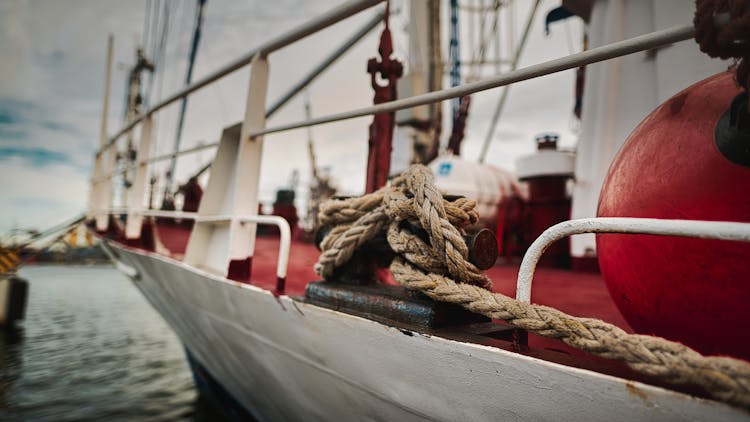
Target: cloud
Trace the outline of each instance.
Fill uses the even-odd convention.
[[[88,184],[78,170],[62,163],[52,162],[47,164],[42,171],[31,165],[25,160],[0,160],[0,178],[5,181],[0,187],[0,233],[6,233],[13,226],[42,229],[80,213],[85,209],[88,193]]]
[[[45,167],[53,164],[70,163],[71,159],[66,154],[41,148],[0,147],[0,162],[12,160],[15,158],[19,158],[25,161],[30,165],[37,168]]]

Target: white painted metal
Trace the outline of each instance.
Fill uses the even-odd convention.
[[[241,216],[221,215],[199,215],[199,213],[189,212],[148,210],[144,210],[139,213],[143,216],[162,217],[180,219],[189,219],[203,223],[211,223],[230,222],[234,219],[241,224],[246,223],[252,223],[270,225],[274,225],[279,229],[280,237],[279,253],[277,267],[277,276],[281,278],[285,278],[287,274],[291,242],[291,229],[288,222],[283,217],[272,215],[251,215]]]
[[[265,127],[265,105],[268,81],[268,63],[266,58],[256,55],[251,64],[251,69],[244,120],[241,126],[236,125],[224,130],[206,189],[198,211],[199,217],[221,215],[233,216],[227,221],[209,221],[198,218],[189,239],[184,261],[196,267],[205,269],[217,274],[227,276],[228,266],[231,260],[243,260],[253,255],[255,243],[256,224],[239,221],[235,216],[246,215],[258,215],[258,197],[263,137],[249,137],[249,132]]]
[[[521,180],[534,177],[547,176],[573,176],[575,168],[575,154],[571,152],[555,150],[548,150],[542,149],[531,154],[520,157],[516,160],[516,176]]]
[[[246,223],[275,225],[279,229],[280,235],[280,240],[279,253],[277,265],[277,277],[282,278],[286,278],[291,244],[291,229],[288,222],[283,217],[272,215],[253,215],[251,216],[241,216],[237,218],[240,223]]]
[[[134,180],[128,192],[128,216],[125,233],[126,239],[136,239],[140,237],[143,217],[141,213],[144,209],[146,189],[149,183],[148,176],[148,166],[152,139],[153,117],[147,116],[142,123],[140,140],[136,155],[136,168]]]
[[[231,194],[235,188],[235,179],[236,164],[240,140],[241,125],[239,124],[224,129],[213,163],[211,172],[198,211],[198,216],[228,215],[232,213],[232,198]],[[191,233],[184,258],[186,263],[222,275],[226,275],[229,251],[229,225],[210,224],[206,222],[196,222]]]
[[[232,215],[258,215],[258,195],[260,187],[260,173],[263,148],[263,136],[250,136],[250,133],[261,130],[265,127],[265,115],[269,67],[267,59],[259,54],[252,61],[250,67],[251,73],[248,90],[244,121],[242,125],[238,155],[236,164],[235,179],[241,182],[236,185],[233,194],[234,201],[232,211]],[[232,224],[230,235],[229,258],[236,260],[253,256],[255,244],[256,227],[254,223],[241,225],[237,222]]]
[[[526,80],[638,52],[655,48],[692,38],[694,34],[694,28],[690,25],[685,25],[653,32],[585,51],[502,74],[476,82],[468,83],[459,86],[367,107],[298,122],[276,126],[249,134],[255,136],[279,132],[370,115],[390,112],[455,98],[481,91],[499,87]]]
[[[632,420],[746,420],[747,413],[723,404],[615,377],[553,363],[505,350],[416,333],[405,335],[400,329],[362,318],[300,302],[287,296],[274,297],[269,291],[224,279],[156,254],[143,253],[109,244],[120,262],[136,269],[142,279],[135,284],[171,326],[194,357],[233,397],[260,420],[434,420],[457,421],[510,420],[571,421]]]
[[[534,241],[525,254],[520,267],[517,280],[516,299],[523,302],[529,303],[531,299],[531,287],[536,266],[545,250],[554,242],[572,235],[584,233],[621,233],[692,237],[699,238],[750,242],[750,223],[715,221],[675,220],[643,218],[607,217],[605,218],[592,218],[571,220],[557,224],[547,229]]]
[[[729,66],[726,61],[712,59],[700,51],[695,41],[657,47],[644,53],[619,58],[587,67],[580,138],[577,145],[576,180],[573,191],[571,219],[595,217],[602,184],[614,156],[628,136],[641,120],[659,104],[696,81],[725,70]],[[681,0],[653,0],[632,2],[616,0],[600,1],[593,3],[591,22],[588,32],[590,44],[596,47],[642,33],[669,27],[693,19],[694,3],[687,3]],[[571,237],[571,256],[576,257],[595,257],[596,245],[594,234],[585,234]]]

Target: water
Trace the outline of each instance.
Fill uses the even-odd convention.
[[[81,267],[71,266],[28,266],[19,273],[30,282],[26,319],[15,332],[0,333],[0,420],[109,420],[217,420],[221,416],[196,392],[181,344],[175,335],[130,282],[110,266]]]

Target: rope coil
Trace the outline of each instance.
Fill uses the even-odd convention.
[[[701,51],[712,57],[717,57],[723,59],[734,58],[738,59],[735,76],[737,83],[746,90],[750,89],[750,28],[750,2],[743,0],[696,0],[696,8],[694,17],[695,39],[699,45]],[[728,22],[718,22],[720,16],[729,14]]]
[[[547,306],[523,303],[507,296],[489,291],[491,280],[467,260],[468,250],[461,237],[465,227],[478,219],[475,201],[462,198],[452,201],[445,200],[434,185],[432,173],[424,166],[414,165],[385,188],[359,198],[330,201],[322,205],[320,217],[323,224],[336,225],[321,245],[322,253],[315,269],[321,276],[330,276],[336,268],[346,263],[360,246],[384,231],[390,246],[397,255],[390,267],[395,280],[406,288],[419,291],[437,301],[457,304],[470,311],[504,321],[538,335],[560,340],[573,347],[601,357],[623,361],[639,373],[658,377],[672,384],[702,387],[712,398],[750,409],[750,363],[729,357],[706,357],[682,344],[651,336],[630,334],[611,324],[595,319],[574,317]],[[429,244],[403,227],[402,220],[422,227],[429,234]]]

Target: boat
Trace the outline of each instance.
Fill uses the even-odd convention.
[[[374,106],[272,127],[265,126],[269,55],[304,37],[381,3],[377,0],[351,0],[264,44],[140,113],[132,113],[126,126],[110,137],[106,129],[106,90],[100,148],[96,157],[87,225],[119,270],[129,278],[181,339],[197,385],[237,419],[293,420],[747,420],[750,416],[750,364],[742,350],[732,352],[730,343],[747,344],[747,333],[717,328],[730,345],[718,352],[704,346],[706,357],[677,342],[634,333],[627,312],[621,313],[598,272],[555,268],[586,257],[577,245],[549,251],[549,266],[536,266],[551,243],[576,233],[600,233],[600,239],[617,239],[601,250],[622,248],[622,233],[641,233],[637,239],[679,235],[738,244],[734,258],[747,259],[750,228],[746,218],[721,220],[617,215],[617,189],[633,183],[611,177],[605,182],[605,217],[575,215],[585,201],[597,203],[599,188],[588,183],[573,201],[573,219],[559,222],[559,211],[540,198],[531,223],[520,225],[530,241],[522,261],[510,257],[496,264],[497,253],[512,250],[513,240],[484,229],[471,233],[464,228],[479,223],[474,199],[447,195],[438,188],[441,179],[458,174],[461,160],[440,155],[432,168],[416,165],[397,176],[390,175],[390,145],[397,111],[431,104],[554,72],[600,62],[636,52],[659,54],[659,48],[694,37],[693,24],[661,29],[624,39],[626,26],[612,39],[606,39],[607,20],[591,28],[594,48],[570,56],[444,89],[430,88],[396,100],[394,86],[403,69],[392,53],[386,8],[379,57],[367,62],[376,96]],[[317,243],[304,241],[284,216],[259,214],[258,188],[264,135],[367,115],[373,116],[366,195],[322,203]],[[245,65],[251,66],[245,120],[222,131],[206,186],[180,210],[147,207],[150,162],[190,153],[189,149],[160,157],[150,157],[154,122],[160,110]],[[552,134],[538,138],[539,152],[528,159],[521,178],[530,183],[529,197],[545,192],[564,202],[569,177],[602,173],[609,163],[600,163],[606,143],[578,146],[578,161],[556,147]],[[631,130],[637,122],[617,123],[612,115],[631,105],[613,93],[633,81],[608,78],[602,69],[587,76],[605,89],[588,107],[602,109],[589,130]],[[735,88],[726,74],[697,84],[704,96],[682,94],[657,109],[674,116],[700,107],[704,99]],[[117,166],[117,141],[138,131],[139,144],[129,168]],[[126,207],[113,207],[113,178],[129,170]],[[592,19],[617,16],[638,5],[604,7],[599,3],[587,9]],[[602,273],[622,274],[624,267],[649,263],[608,259]],[[643,63],[622,60],[611,69],[643,71]],[[727,324],[747,325],[746,312]],[[290,205],[288,194],[278,195],[279,205]],[[257,234],[262,225],[276,228],[265,235]],[[719,14],[716,26],[726,25],[726,14]],[[739,164],[732,170],[747,175],[748,169]],[[524,195],[509,182],[507,192]],[[688,268],[695,259],[687,256],[681,264]],[[180,190],[194,192],[196,180]],[[617,163],[632,166],[626,156]]]

